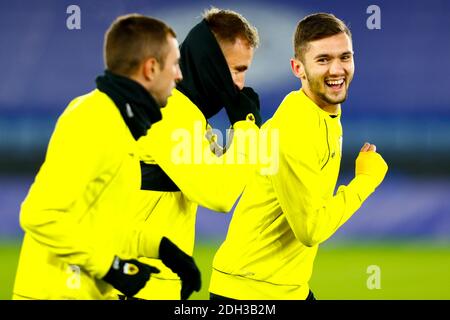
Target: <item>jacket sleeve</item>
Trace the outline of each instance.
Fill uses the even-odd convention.
[[[149,130],[148,134],[139,141],[143,152],[144,162],[147,154],[153,160],[148,163],[156,162],[179,188],[188,199],[204,207],[221,212],[229,212],[244,188],[250,176],[257,167],[256,161],[249,161],[248,139],[252,136],[257,136],[259,130],[256,125],[248,121],[242,121],[236,124],[233,140],[228,151],[221,156],[216,156],[211,150],[211,145],[206,136],[207,131],[206,122],[201,116],[190,113],[175,116],[171,112],[163,111],[163,120],[157,123]]]
[[[99,246],[99,241],[93,241],[95,236],[91,231],[81,225],[78,221],[84,216],[79,207],[79,200],[83,195],[89,181],[93,180],[102,170],[108,155],[103,153],[104,143],[99,136],[92,133],[96,124],[91,120],[86,121],[85,117],[76,110],[72,112],[66,112],[60,117],[50,140],[45,160],[21,208],[20,223],[25,232],[36,241],[47,248],[66,263],[80,265],[88,272],[94,276],[101,277],[106,273],[112,263],[114,254]],[[95,132],[102,132],[102,128],[96,128]]]
[[[149,258],[159,258],[159,249],[161,241],[164,236],[161,231],[158,224],[146,223],[147,221],[134,223],[125,229],[125,240],[121,249],[120,255],[129,258],[138,258],[142,257]]]
[[[319,157],[315,145],[314,138],[304,139],[288,140],[292,137],[300,137],[315,136],[311,133],[307,135],[298,133],[294,136],[290,135],[280,142],[279,172],[271,177],[272,183],[282,209],[297,239],[308,247],[314,246],[326,240],[355,213],[362,203],[374,190],[373,183],[367,180],[365,176],[358,176],[353,179],[348,186],[340,186],[335,195],[324,199],[322,189],[326,179],[321,172]]]

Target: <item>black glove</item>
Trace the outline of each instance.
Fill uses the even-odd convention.
[[[159,273],[160,270],[152,266],[140,262],[134,259],[128,260],[123,260],[116,256],[115,257],[113,263],[107,274],[103,278],[104,281],[108,283],[128,297],[132,297],[142,289],[150,278],[151,273]]]
[[[226,111],[230,121],[233,126],[235,122],[248,119],[253,117],[257,126],[260,127],[262,123],[260,112],[260,103],[258,94],[250,87],[244,87],[239,93],[233,104],[225,106]]]
[[[200,272],[193,258],[185,253],[166,237],[163,237],[160,244],[159,253],[160,258],[164,264],[180,277],[182,282],[181,297],[182,300],[187,300],[194,290],[198,292],[201,287],[201,277]]]

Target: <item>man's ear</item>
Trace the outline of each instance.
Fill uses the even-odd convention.
[[[144,61],[143,66],[143,74],[144,78],[148,81],[152,81],[157,75],[160,71],[160,67],[158,62],[155,57],[151,57]]]
[[[305,69],[303,64],[300,60],[295,58],[291,58],[290,62],[292,71],[295,76],[300,79],[305,79]]]

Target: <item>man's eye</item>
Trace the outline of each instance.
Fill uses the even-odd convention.
[[[319,63],[324,63],[328,62],[328,59],[326,58],[321,58],[317,60]]]

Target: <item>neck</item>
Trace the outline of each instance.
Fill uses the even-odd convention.
[[[138,76],[138,75],[133,74],[126,77],[130,78],[129,79],[134,81],[141,85],[147,92],[148,90],[146,86],[146,84],[143,78],[143,77]]]
[[[340,104],[336,104],[334,105],[318,106],[323,110],[331,114],[338,114],[340,106]]]
[[[160,121],[162,117],[160,107],[151,95],[140,82],[130,77],[126,77],[114,74],[106,70],[105,74],[96,78],[97,88],[111,98],[118,109],[135,140],[144,135],[153,123]]]
[[[329,104],[325,102],[321,99],[312,93],[305,85],[305,87],[301,86],[303,87],[303,91],[307,97],[311,99],[317,106],[326,112],[332,114],[338,114],[340,109],[340,104]]]

